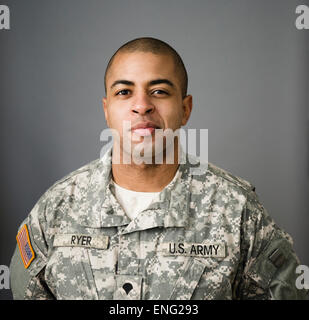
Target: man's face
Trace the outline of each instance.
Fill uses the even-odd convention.
[[[155,128],[175,130],[186,124],[189,118],[192,107],[192,96],[187,96],[182,99],[181,82],[172,57],[168,55],[156,54],[141,52],[135,52],[131,53],[121,53],[117,54],[107,75],[106,82],[106,96],[103,100],[104,111],[107,123],[110,128],[117,130],[120,137],[120,141],[123,141],[123,127],[124,121],[131,121],[131,125],[132,129],[125,132],[124,134],[131,133],[131,137],[139,137],[141,141],[131,138],[131,144],[140,143],[143,138],[154,139],[154,132]]]

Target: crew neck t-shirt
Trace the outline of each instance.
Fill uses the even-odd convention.
[[[115,190],[115,197],[121,205],[128,217],[132,220],[141,212],[147,208],[150,204],[158,200],[159,200],[159,196],[160,192],[138,192],[126,189],[118,185],[112,180],[113,185]]]

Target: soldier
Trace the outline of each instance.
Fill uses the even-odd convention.
[[[11,262],[11,286],[14,299],[305,299],[306,292],[295,287],[296,271],[299,261],[293,250],[291,237],[276,225],[258,199],[253,185],[211,164],[205,165],[198,163],[200,174],[191,174],[193,166],[186,153],[178,154],[178,139],[175,135],[171,149],[165,138],[162,151],[156,146],[155,131],[169,129],[173,131],[187,124],[192,108],[192,96],[187,94],[187,74],[183,63],[176,51],[167,44],[154,38],[140,38],[131,41],[119,48],[110,60],[105,73],[105,85],[106,95],[103,99],[103,107],[107,123],[118,135],[112,148],[107,151],[102,159],[98,159],[73,172],[55,183],[39,200],[20,227],[17,236],[17,246]],[[132,150],[144,140],[155,154],[163,153],[163,163],[125,163],[124,155],[132,156]],[[166,158],[173,149],[173,163],[167,163]],[[131,121],[130,130],[123,130],[124,121]]]

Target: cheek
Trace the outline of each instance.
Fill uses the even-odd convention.
[[[115,106],[110,106],[107,113],[108,113],[109,125],[112,128],[117,129],[121,129],[123,120],[125,120],[125,116],[123,111],[124,110],[119,107]]]
[[[178,107],[173,107],[175,108],[170,108],[162,111],[161,114],[161,115],[164,120],[164,121],[168,126],[168,127],[176,129],[177,128],[181,126],[183,114],[182,110]]]

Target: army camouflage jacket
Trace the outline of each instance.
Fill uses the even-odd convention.
[[[305,299],[305,290],[298,290],[295,285],[296,275],[295,271],[299,261],[293,250],[291,237],[277,226],[260,203],[252,185],[209,163],[199,176],[191,174],[189,161],[180,165],[174,179],[161,191],[159,201],[152,204],[132,221],[128,218],[114,196],[111,182],[111,149],[102,158],[95,160],[61,179],[46,191],[20,226],[17,238],[18,243],[11,262],[11,288],[15,299],[196,299]]]

